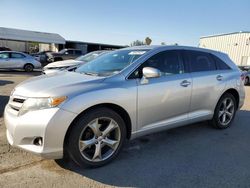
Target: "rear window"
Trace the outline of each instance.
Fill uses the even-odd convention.
[[[227,70],[231,69],[226,63],[216,56],[214,55],[212,55],[212,56],[216,63],[217,68],[220,70]]]
[[[215,62],[212,57],[208,53],[197,51],[186,51],[186,53],[185,53],[190,63],[190,66],[191,72],[199,72],[208,71],[212,71],[216,70],[216,66]]]

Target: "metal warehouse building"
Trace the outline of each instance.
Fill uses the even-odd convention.
[[[0,46],[3,47],[7,47],[13,50],[31,53],[35,53],[41,51],[49,51],[47,50],[54,51],[58,51],[59,45],[64,45],[66,42],[64,38],[58,34],[53,33],[49,33],[32,31],[16,29],[6,28],[0,27]]]
[[[50,33],[33,31],[17,29],[8,28],[0,27],[0,47],[6,47],[11,49],[11,50],[24,52],[29,53],[35,53],[43,51],[54,51],[56,52],[65,48],[73,48],[81,50],[83,54],[93,51],[98,50],[109,50],[123,48],[126,46],[108,44],[94,43],[78,41],[74,41],[66,40],[60,35],[55,33]]]
[[[234,62],[239,66],[250,66],[250,32],[245,32],[241,31],[243,32],[237,32],[225,34],[207,36],[201,37],[199,47],[211,49],[227,53]]]

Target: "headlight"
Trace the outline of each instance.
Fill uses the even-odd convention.
[[[55,107],[59,105],[67,99],[67,97],[65,96],[61,97],[57,97],[41,98],[29,98],[26,100],[25,101],[19,111],[19,115],[22,115],[28,112],[28,111],[32,111],[44,109],[51,108]]]

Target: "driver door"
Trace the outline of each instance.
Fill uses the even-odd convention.
[[[157,69],[161,71],[161,76],[156,78],[149,78],[146,83],[141,81],[143,80],[138,78],[138,131],[148,131],[150,132],[154,129],[159,129],[167,127],[173,126],[188,119],[188,115],[190,106],[191,93],[192,87],[192,80],[190,74],[185,71],[184,65],[182,60],[180,51],[176,50],[167,50],[154,55],[141,65],[141,67],[137,70],[142,74],[142,69],[145,67],[152,67]]]

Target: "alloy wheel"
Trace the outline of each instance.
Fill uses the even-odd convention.
[[[111,118],[105,117],[101,117],[95,119],[88,124],[87,125],[83,130],[80,135],[79,140],[79,149],[82,156],[87,160],[93,162],[98,162],[103,161],[107,159],[112,156],[117,149],[120,143],[121,137],[121,131],[116,121]]]
[[[222,102],[220,106],[219,112],[218,116],[220,124],[224,126],[227,126],[231,121],[233,119],[235,108],[233,100],[230,98],[225,98]]]

